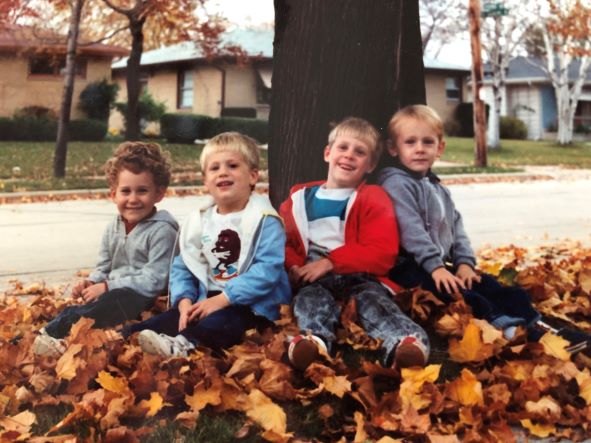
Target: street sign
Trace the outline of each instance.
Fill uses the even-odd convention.
[[[487,2],[483,4],[481,13],[482,17],[497,17],[504,16],[508,15],[509,9],[505,7],[503,3],[499,2]]]

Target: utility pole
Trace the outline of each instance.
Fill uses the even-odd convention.
[[[482,64],[480,32],[480,17],[481,13],[480,0],[469,0],[469,5],[468,12],[470,28],[470,35],[472,58],[472,65],[471,69],[472,79],[473,109],[473,115],[475,139],[475,167],[487,167],[486,127],[486,116],[484,103],[480,97],[480,92],[483,81],[483,68]]]

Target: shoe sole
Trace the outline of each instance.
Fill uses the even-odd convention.
[[[413,344],[414,345],[400,346],[396,349],[395,356],[395,366],[398,368],[407,368],[415,366],[423,367],[425,364],[425,356],[422,350],[418,346]]]
[[[317,344],[308,339],[304,338],[298,341],[290,343],[288,351],[288,356],[291,363],[296,369],[303,371],[309,367],[311,363],[315,361],[318,357],[319,353]]]

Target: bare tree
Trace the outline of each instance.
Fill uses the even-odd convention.
[[[482,20],[481,30],[483,47],[491,74],[493,98],[490,113],[487,144],[489,148],[500,148],[500,118],[502,102],[505,95],[506,75],[510,59],[515,56],[517,51],[523,44],[527,32],[531,27],[531,11],[527,4],[517,0],[508,0],[497,4],[502,6],[495,12],[491,13]]]
[[[462,32],[466,32],[468,28],[466,19],[467,13],[466,2],[463,0],[419,0],[419,5],[421,29],[421,35],[423,52],[426,53],[427,49],[436,56],[443,46],[458,38],[458,34]],[[436,50],[432,49],[437,46]]]

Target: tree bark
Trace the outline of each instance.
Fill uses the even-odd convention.
[[[401,107],[415,103],[425,103],[425,90],[418,8],[418,2],[411,0],[394,1],[390,0],[275,0],[275,26],[273,88],[270,119],[269,167],[271,199],[276,206],[286,198],[290,187],[297,182],[326,178],[327,169],[321,152],[326,145],[331,123],[348,116],[357,116],[367,119],[383,132],[392,114]],[[383,155],[378,169],[385,164]]]
[[[132,37],[132,45],[130,55],[127,63],[126,80],[128,99],[127,114],[125,118],[126,122],[126,129],[125,136],[126,140],[138,140],[140,136],[139,98],[141,85],[140,80],[140,65],[143,48],[143,26],[145,19],[138,19],[132,15],[129,15],[130,26],[130,30]]]
[[[475,167],[487,167],[486,129],[486,114],[484,104],[480,97],[480,92],[483,81],[482,52],[480,38],[480,0],[470,0],[468,12],[470,25],[470,35],[472,54],[472,82],[473,104],[474,123],[475,145]]]
[[[84,4],[84,0],[74,0],[72,8],[72,13],[70,21],[68,33],[66,61],[64,80],[64,86],[58,123],[58,129],[54,154],[53,165],[53,171],[54,177],[59,178],[65,177],[66,169],[68,135],[68,128],[70,119],[73,93],[76,72],[75,67],[77,45],[82,9]]]

